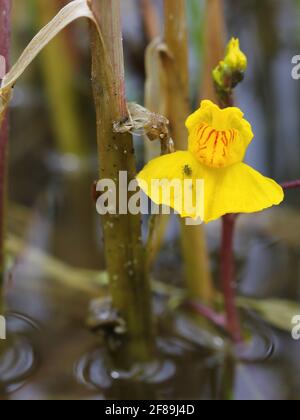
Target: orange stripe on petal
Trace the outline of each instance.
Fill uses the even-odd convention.
[[[202,139],[207,128],[210,128],[206,125],[205,125],[202,132],[200,136],[200,141]]]
[[[207,144],[211,138],[214,133],[216,133],[216,130],[212,129],[209,134],[209,135],[205,141],[204,144]]]

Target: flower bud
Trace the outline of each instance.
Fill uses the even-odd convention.
[[[216,86],[217,90],[221,95],[225,93],[231,93],[234,88],[243,80],[245,72],[247,68],[247,58],[245,54],[240,50],[240,46],[239,39],[232,38],[228,45],[226,49],[226,54],[223,60],[219,62],[218,66],[214,69],[212,73],[214,82]]]
[[[247,58],[245,54],[241,51],[239,39],[235,38],[232,38],[227,47],[226,51],[226,55],[224,61],[225,65],[233,72],[238,72],[243,73],[246,71],[247,67]]]

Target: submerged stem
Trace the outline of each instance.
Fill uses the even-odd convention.
[[[4,248],[5,228],[5,217],[7,177],[7,148],[9,132],[8,120],[8,116],[6,115],[2,124],[0,127],[0,311],[2,311],[4,305],[3,298],[3,293],[5,269],[5,252]],[[6,71],[8,66],[9,58],[10,20],[11,0],[0,0],[0,55],[4,57],[6,64]]]
[[[222,219],[222,240],[221,263],[221,279],[224,297],[226,316],[227,328],[234,342],[239,343],[243,341],[241,328],[238,311],[236,304],[236,298],[234,278],[234,264],[233,247],[235,224],[236,219],[235,215],[225,215]]]
[[[120,0],[91,0],[91,7],[101,30],[107,56],[104,56],[98,31],[91,26],[92,72],[92,81],[97,117],[97,131],[100,168],[100,178],[114,180],[119,191],[119,171],[125,171],[128,176],[128,184],[136,175],[136,170],[132,136],[128,133],[122,134],[113,132],[113,122],[128,118],[125,93],[124,71],[120,6]],[[123,365],[146,361],[151,359],[153,340],[150,285],[145,268],[145,258],[141,235],[141,215],[119,214],[103,216],[103,224],[106,261],[114,307],[126,321],[127,329],[127,334],[122,346],[116,354],[116,359]],[[107,63],[111,64],[107,70]]]

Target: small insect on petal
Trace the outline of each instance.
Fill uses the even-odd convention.
[[[184,166],[183,169],[183,174],[189,177],[191,177],[193,175],[193,171],[191,167],[188,164]]]

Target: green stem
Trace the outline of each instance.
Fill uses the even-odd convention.
[[[166,96],[167,110],[167,118],[169,119],[173,138],[175,143],[175,148],[179,150],[186,150],[188,134],[185,125],[185,121],[190,113],[189,96],[188,48],[187,18],[186,13],[186,5],[185,0],[164,0],[165,27],[165,33],[164,40],[168,49],[168,54],[164,58],[164,62],[167,79],[167,92]],[[186,271],[187,286],[189,294],[192,298],[197,298],[212,304],[214,291],[210,270],[204,230],[202,226],[187,226],[182,222],[182,247]]]
[[[98,32],[95,28],[91,27],[92,67],[92,81],[97,117],[97,129],[100,170],[100,178],[114,180],[119,191],[119,171],[126,171],[128,175],[128,182],[136,177],[136,170],[132,136],[128,134],[114,133],[113,128],[113,123],[128,117],[125,94],[124,71],[120,6],[120,0],[91,0],[91,7],[101,30],[104,43],[104,49]],[[103,217],[104,238],[107,269],[110,277],[110,285],[114,306],[125,320],[127,324],[127,339],[116,355],[117,359],[122,359],[121,364],[147,361],[152,357],[153,337],[150,284],[145,268],[145,257],[141,239],[141,220],[140,216],[127,215],[107,215]]]

